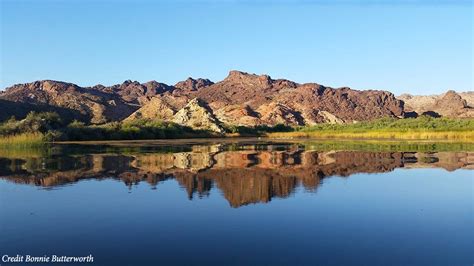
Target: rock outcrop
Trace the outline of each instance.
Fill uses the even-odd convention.
[[[174,86],[176,90],[176,93],[181,92],[187,92],[196,91],[200,89],[211,85],[214,84],[213,82],[208,79],[204,79],[200,78],[196,79],[190,77],[184,81],[179,82]]]
[[[146,119],[167,120],[171,120],[176,112],[172,106],[161,97],[157,96],[152,98],[152,99],[139,109],[126,118],[124,121],[131,121],[139,119]]]
[[[474,117],[474,105],[473,101],[474,97],[474,93],[472,92],[458,93],[451,90],[441,95],[421,96],[415,96],[407,94],[403,94],[397,98],[405,102],[405,108],[407,113],[413,113],[414,116],[421,115],[427,115],[437,117],[465,118]]]
[[[271,103],[261,105],[257,110],[260,115],[263,124],[270,125],[284,124],[285,125],[303,125],[304,123],[300,113],[292,108],[286,105],[276,102],[269,102]]]
[[[224,129],[218,124],[220,124],[213,114],[211,109],[207,105],[206,103],[202,101],[197,98],[192,100],[184,107],[175,114],[172,121],[178,124],[188,126],[194,129],[204,130],[208,130],[219,133],[224,133]]]
[[[474,108],[474,91],[470,91],[468,92],[463,92],[457,93],[465,100],[466,100],[468,107],[473,108]]]
[[[251,126],[260,125],[261,121],[258,113],[253,110],[247,105],[229,105],[215,111],[215,114],[218,119],[225,124],[232,125]]]
[[[340,119],[336,116],[326,111],[320,111],[318,114],[321,116],[324,122],[324,123],[337,124],[343,124],[344,122],[344,121]]]

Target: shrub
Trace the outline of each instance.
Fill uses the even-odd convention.
[[[26,133],[46,133],[51,130],[57,130],[63,127],[64,125],[60,118],[58,114],[53,112],[48,112],[42,113],[30,112],[25,119],[18,121],[13,117],[4,123],[0,125],[0,136],[16,135]]]

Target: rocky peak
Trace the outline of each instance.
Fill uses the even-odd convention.
[[[32,83],[26,84],[29,89],[36,90],[58,91],[65,90],[70,87],[72,87],[77,88],[78,86],[74,84],[60,81],[50,80],[43,80],[41,81],[37,81]]]
[[[190,77],[184,81],[178,82],[175,86],[175,88],[182,90],[189,91],[196,91],[200,89],[201,88],[209,86],[215,83],[213,83],[213,82],[208,79],[201,79],[203,78],[194,79]]]
[[[443,106],[453,108],[453,109],[458,108],[467,108],[468,106],[466,100],[463,99],[459,94],[452,90],[449,90],[444,94],[442,98],[437,100],[435,104],[439,106]]]
[[[452,90],[447,90],[449,91],[446,91],[445,95],[458,95],[456,91]]]
[[[131,84],[136,85],[140,85],[140,83],[138,81],[126,80],[121,84],[124,85],[129,85]]]
[[[101,84],[96,84],[98,85],[93,85],[95,86],[91,87],[92,89],[101,90],[101,91],[106,89],[106,86],[105,86]]]
[[[153,80],[154,81],[150,81],[143,84],[146,88],[147,90],[146,92],[148,96],[150,95],[154,95],[162,93],[173,90],[173,87],[163,83],[158,82]]]
[[[250,74],[246,72],[235,70],[230,70],[226,79],[237,78],[243,77],[244,76],[248,76],[252,75],[253,76],[257,76],[254,74]]]
[[[104,88],[104,91],[111,91],[119,95],[125,101],[134,104],[140,103],[142,98],[152,97],[159,94],[173,90],[173,87],[156,81],[150,81],[142,84],[137,81],[126,80],[122,84]]]
[[[242,84],[267,87],[272,85],[272,81],[271,76],[267,75],[262,75],[250,74],[245,72],[234,70],[232,70],[224,80],[224,82],[238,83]]]
[[[303,125],[303,119],[300,114],[290,107],[280,103],[276,102],[272,102],[266,105],[261,105],[257,110],[261,117],[261,120],[265,123],[263,124],[272,125],[282,124],[287,125]]]

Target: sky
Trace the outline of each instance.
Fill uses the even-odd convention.
[[[273,78],[286,78],[300,83],[314,82],[333,87],[346,86],[357,89],[379,89],[388,90],[398,95],[402,93],[427,94],[441,93],[449,89],[464,91],[473,91],[473,0],[364,0],[360,1],[340,0],[287,0],[225,1],[211,0],[193,1],[105,0],[99,1],[83,0],[1,0],[0,90],[14,84],[46,79],[66,81],[83,86],[91,86],[96,84],[113,85],[129,79],[144,82],[152,80],[172,84],[190,77],[202,77],[217,81],[224,79],[231,69],[260,74],[268,74]]]

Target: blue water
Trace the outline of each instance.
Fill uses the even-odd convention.
[[[382,173],[355,173],[347,177],[333,176],[324,177],[314,191],[299,184],[285,197],[273,197],[268,201],[247,203],[233,207],[215,182],[207,193],[189,198],[186,189],[172,177],[153,185],[143,181],[129,186],[114,178],[87,179],[50,187],[19,184],[7,179],[0,180],[0,254],[88,256],[94,255],[94,265],[471,265],[474,261],[474,178],[472,170],[460,169],[450,171],[440,168],[425,168],[417,169],[398,168]]]

